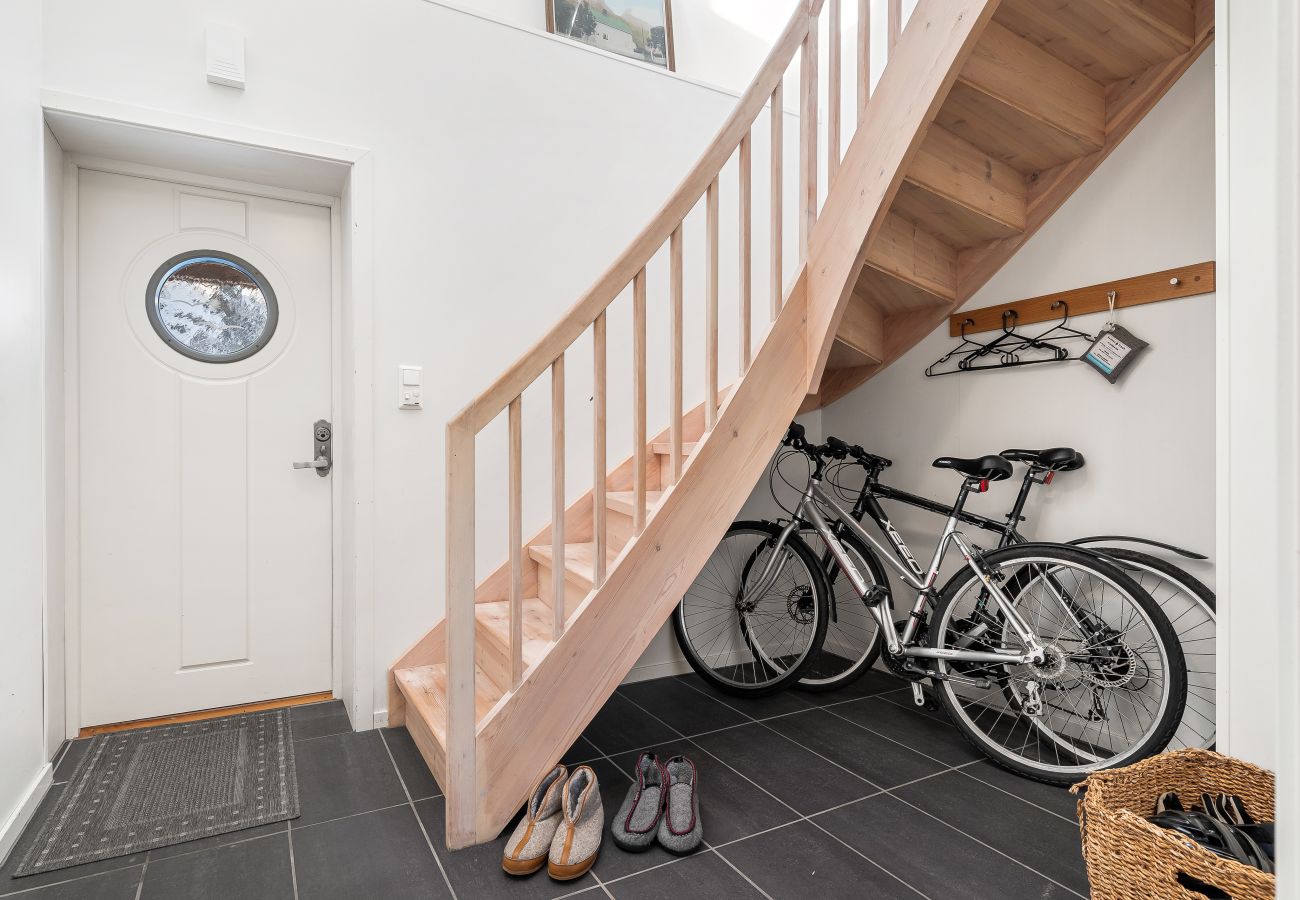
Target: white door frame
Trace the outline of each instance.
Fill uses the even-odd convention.
[[[369,728],[374,724],[373,645],[373,274],[372,255],[373,176],[371,155],[365,150],[49,91],[42,94],[47,123],[65,149],[63,227],[64,394],[62,414],[65,427],[65,523],[64,660],[61,683],[46,683],[46,719],[62,719],[67,738],[78,735],[80,719],[80,601],[77,305],[78,173],[81,168],[163,180],[327,207],[331,210],[331,414],[338,451],[332,482],[332,692],[346,705],[354,727]],[[255,184],[230,176],[252,170],[263,180]]]
[[[1221,598],[1218,645],[1219,750],[1277,771],[1278,897],[1295,897],[1300,891],[1300,714],[1294,699],[1300,686],[1300,664],[1295,647],[1300,638],[1300,615],[1294,600],[1300,585],[1300,481],[1295,468],[1300,449],[1300,272],[1296,251],[1300,236],[1300,66],[1300,14],[1290,0],[1260,0],[1254,3],[1219,3],[1216,12],[1216,132],[1218,232],[1217,423],[1218,588]]]

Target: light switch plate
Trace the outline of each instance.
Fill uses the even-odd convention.
[[[399,409],[406,409],[417,410],[422,409],[422,366],[406,366],[399,366],[398,381],[398,391]]]

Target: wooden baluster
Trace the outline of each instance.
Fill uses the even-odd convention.
[[[806,261],[810,234],[817,217],[818,162],[817,157],[818,123],[818,36],[817,19],[810,16],[810,27],[801,51],[800,116],[800,259]]]
[[[894,50],[901,34],[902,26],[902,0],[889,0],[888,15],[888,53],[887,62],[893,55]]]
[[[454,422],[448,424],[446,435],[447,458],[446,587],[447,731],[446,760],[448,784],[447,835],[453,846],[464,846],[474,842],[476,834],[476,771],[475,644],[475,433],[472,427]]]
[[[858,0],[857,47],[857,122],[860,127],[865,119],[867,106],[870,95],[870,85],[871,73],[870,68],[871,0]]]
[[[675,484],[680,480],[683,460],[682,433],[683,401],[683,236],[681,223],[672,232],[670,244],[671,340],[671,374],[670,471],[671,483]]]
[[[784,295],[783,272],[783,206],[784,188],[783,165],[783,82],[778,82],[772,95],[771,106],[771,196],[770,200],[771,214],[770,288],[771,296],[771,318],[774,322],[781,311]]]
[[[593,356],[594,366],[593,389],[593,539],[595,544],[594,587],[598,588],[604,583],[607,572],[606,480],[608,471],[606,453],[606,418],[607,364],[606,314],[603,310],[593,322]]]
[[[752,205],[752,132],[747,132],[741,141],[739,153],[739,215],[740,261],[739,285],[740,293],[740,371],[742,375],[749,370],[751,359],[752,237],[751,233]]]
[[[706,371],[705,424],[706,431],[712,429],[716,423],[718,408],[718,321],[719,299],[719,183],[715,177],[706,192],[707,231],[706,333],[705,337]]]
[[[510,667],[512,689],[518,688],[521,681],[523,669],[523,607],[522,484],[521,460],[522,456],[522,397],[516,397],[508,406],[509,449],[508,453],[509,515],[509,552],[510,574],[509,611]]]
[[[829,0],[828,17],[828,106],[827,173],[828,189],[840,165],[841,143],[840,125],[842,100],[841,89],[841,0]]]
[[[646,514],[647,449],[646,360],[646,271],[643,267],[634,278],[633,287],[633,438],[634,476],[633,530],[638,536],[645,528]]]
[[[565,358],[563,353],[552,362],[552,453],[553,457],[552,534],[553,635],[556,640],[564,633],[566,620],[565,513],[565,411],[564,365]]]

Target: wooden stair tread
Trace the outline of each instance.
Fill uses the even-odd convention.
[[[672,450],[672,446],[671,442],[655,442],[652,446],[653,452],[658,455],[671,456]],[[690,456],[696,446],[696,442],[686,442],[684,441],[682,445],[682,452],[683,458]]]
[[[609,509],[628,515],[634,515],[635,493],[631,491],[612,491],[606,493],[606,502]],[[662,497],[663,491],[646,490],[646,510],[652,510]]]
[[[411,711],[418,713],[421,719],[441,744],[445,747],[447,678],[447,668],[445,662],[428,665],[394,669],[393,674],[406,699]],[[489,679],[476,667],[475,690],[476,719],[481,721],[502,696]]]
[[[594,542],[565,544],[565,568],[568,573],[589,586],[594,582],[594,575],[596,546]],[[553,558],[551,544],[533,545],[528,548],[530,556],[539,563],[550,566]],[[606,554],[607,560],[607,571],[612,568],[613,563],[619,553],[615,548],[609,547]]]
[[[552,642],[552,624],[553,615],[550,607],[537,598],[526,598],[522,600],[523,616],[523,654],[525,667],[533,664],[541,657]],[[488,634],[508,651],[510,644],[510,600],[476,603],[476,619],[480,631]]]

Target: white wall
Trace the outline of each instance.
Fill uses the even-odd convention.
[[[795,0],[671,0],[676,66],[676,73],[685,78],[720,87],[738,93],[744,90],[797,5]],[[450,0],[449,5],[459,6],[502,22],[539,31],[546,31],[545,1],[541,0]]]
[[[1013,447],[1074,446],[1086,454],[1086,468],[1061,476],[1031,497],[1025,531],[1035,537],[1064,540],[1092,534],[1122,533],[1155,537],[1212,555],[1214,548],[1214,497],[1209,474],[1214,469],[1214,299],[1212,295],[1121,310],[1118,320],[1153,346],[1114,387],[1082,362],[926,378],[923,369],[957,343],[943,325],[881,374],[824,411],[823,431],[861,444],[896,461],[885,477],[891,484],[935,498],[955,498],[958,478],[929,465],[939,455],[976,456]],[[970,300],[971,309],[1215,258],[1212,59],[1203,57],[1078,191],[991,281]],[[939,518],[895,505],[904,536],[931,547]],[[970,509],[988,514],[1005,513],[1014,498],[1015,485],[1003,484],[972,500]],[[1073,326],[1095,333],[1106,317],[1097,315],[1072,319]],[[1188,565],[1198,577],[1213,584],[1213,564]]]
[[[36,0],[17,0],[6,4],[0,36],[0,165],[0,294],[0,471],[4,473],[3,516],[0,520],[0,857],[6,855],[48,778],[42,705],[42,621],[45,586],[43,554],[44,509],[44,308],[42,292],[42,205],[43,127],[38,97],[41,59],[41,4]]]
[[[445,423],[551,326],[637,233],[688,169],[735,104],[733,96],[565,42],[422,0],[391,0],[378,9],[340,0],[285,0],[270,6],[254,0],[134,0],[130,15],[87,0],[46,0],[44,86],[49,89],[369,149],[374,184],[375,398],[374,704],[385,706],[385,667],[443,613],[443,444]],[[479,573],[485,575],[505,558],[504,422],[486,430],[479,459]],[[526,534],[549,520],[549,386],[546,378],[524,396]],[[568,357],[569,495],[575,499],[590,486],[590,343],[581,340]],[[624,296],[610,313],[610,458],[626,456],[631,449],[629,299]],[[701,209],[686,223],[688,405],[703,398],[703,221]],[[649,408],[654,429],[667,423],[667,250],[650,266]],[[249,83],[245,92],[208,85],[203,77],[203,32],[208,21],[230,22],[246,31]],[[723,268],[721,368],[725,382],[738,368],[734,266]],[[425,411],[411,412],[395,408],[398,364],[425,366]],[[729,169],[722,181],[723,258],[735,258],[735,174]],[[756,178],[754,242],[766,246],[767,190]],[[786,271],[794,272],[794,167],[789,167]],[[768,166],[765,115],[756,129],[754,168],[763,172]],[[755,297],[767,297],[766,267],[755,266]],[[796,157],[797,128],[786,122],[787,158]],[[474,74],[474,90],[462,89],[468,72]]]

